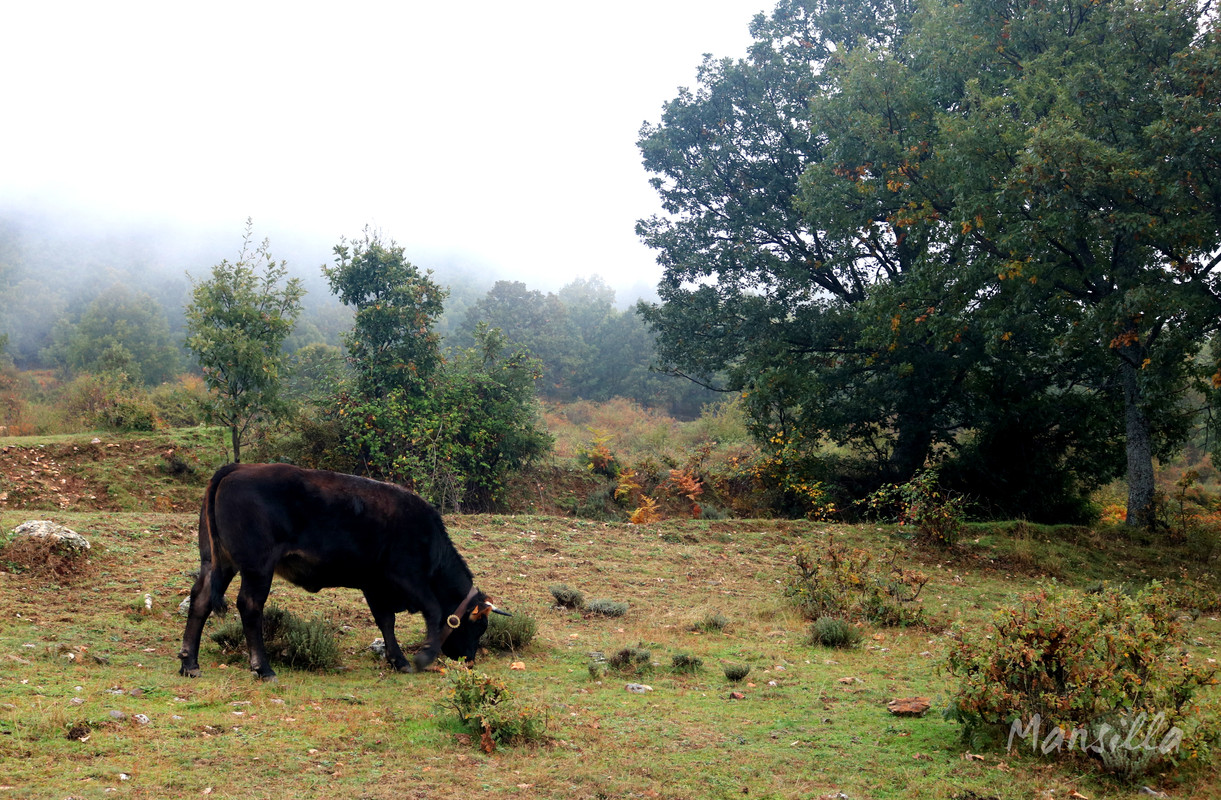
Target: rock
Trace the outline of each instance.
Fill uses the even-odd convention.
[[[626,691],[637,693],[645,693],[653,691],[652,687],[647,685],[635,683],[630,683],[625,686]]]
[[[919,717],[924,715],[929,709],[931,705],[928,698],[920,697],[894,699],[888,703],[888,710],[893,714],[897,716],[912,716]]]
[[[112,710],[109,712],[109,716],[114,719],[120,721],[126,719],[126,715],[124,712],[117,710]]]
[[[33,520],[22,523],[12,532],[16,536],[27,536],[32,538],[51,539],[53,543],[61,544],[68,548],[80,551],[86,551],[92,549],[89,541],[83,536],[78,533],[51,521],[41,520]]]
[[[380,637],[374,639],[367,649],[371,650],[376,656],[385,657],[386,647],[384,640]]]
[[[179,605],[177,611],[180,616],[188,616],[189,614],[191,600],[188,595]]]
[[[136,722],[142,725],[146,725],[150,723],[150,718],[143,714],[136,714],[133,718]]]
[[[735,691],[730,693],[729,698],[735,700],[741,700],[745,699],[746,695],[740,692]]]

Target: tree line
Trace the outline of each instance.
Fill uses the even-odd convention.
[[[446,507],[489,508],[496,500],[508,471],[544,453],[550,443],[538,426],[536,398],[563,401],[623,396],[693,417],[710,395],[699,387],[649,371],[654,337],[634,310],[617,310],[613,290],[597,277],[576,280],[555,294],[532,290],[519,282],[498,282],[483,295],[463,285],[462,313],[443,318],[451,290],[407,260],[402,247],[374,232],[334,247],[335,261],[319,271],[340,313],[319,315],[305,305],[305,282],[273,257],[268,240],[257,241],[249,220],[237,256],[192,277],[176,323],[162,301],[122,281],[101,288],[96,282],[59,307],[63,313],[43,328],[42,347],[24,330],[8,358],[26,369],[53,369],[66,378],[77,378],[70,391],[100,424],[139,428],[152,425],[162,410],[149,403],[144,388],[170,383],[185,369],[197,369],[208,389],[207,418],[225,428],[234,461],[255,445],[265,458],[268,432],[276,432],[275,457],[380,477],[410,485]],[[48,279],[44,290],[14,258],[7,260],[0,289],[11,299],[21,292],[52,294],[63,285]],[[156,394],[165,403],[184,405],[180,392]],[[16,321],[20,311],[10,304],[6,322]]]
[[[668,370],[745,394],[757,437],[786,458],[791,470],[834,484],[856,498],[885,482],[902,482],[935,463],[943,485],[967,493],[998,515],[1053,520],[1081,518],[1093,488],[1126,474],[1129,525],[1153,524],[1155,459],[1175,453],[1194,424],[1213,424],[1221,371],[1216,335],[1221,317],[1221,47],[1215,6],[1195,0],[1055,0],[1043,4],[997,0],[784,0],[752,22],[753,45],[744,59],[705,59],[695,86],[666,103],[660,121],[643,126],[638,144],[665,212],[637,224],[665,268],[658,303],[643,307]]]

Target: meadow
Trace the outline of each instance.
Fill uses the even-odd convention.
[[[1205,573],[1193,552],[1123,530],[976,524],[953,552],[915,548],[896,527],[778,520],[672,520],[643,525],[530,515],[450,516],[448,530],[484,589],[504,607],[537,620],[538,634],[522,651],[484,653],[474,669],[505,681],[517,697],[547,719],[542,741],[484,751],[446,705],[455,664],[421,674],[396,674],[368,648],[378,633],[358,592],[331,589],[315,595],[277,581],[270,601],[305,618],[322,617],[340,629],[341,667],[328,673],[280,669],[277,683],[260,683],[205,635],[198,680],[177,675],[183,619],[177,612],[197,566],[195,496],[200,476],[174,476],[162,441],[118,439],[88,458],[90,438],[41,442],[57,454],[57,476],[45,480],[6,466],[0,525],[6,532],[27,519],[50,518],[86,535],[94,544],[87,564],[63,576],[0,564],[0,798],[328,797],[715,798],[1126,798],[1148,789],[1174,797],[1221,797],[1216,765],[1200,757],[1132,784],[1116,781],[1088,759],[964,745],[959,724],[942,718],[954,683],[941,668],[959,625],[980,626],[1009,598],[1049,580],[1084,588],[1105,579],[1135,583]],[[863,641],[853,649],[828,649],[809,642],[810,623],[782,592],[796,545],[830,538],[881,553],[889,550],[930,578],[919,600],[931,624],[905,628],[862,627]],[[629,605],[624,617],[607,618],[558,607],[548,587],[558,584]],[[1217,659],[1221,632],[1216,612],[1185,617],[1193,659]],[[627,646],[650,651],[650,662],[639,675],[589,669]],[[915,695],[929,698],[932,708],[924,717],[894,717],[886,703]],[[62,492],[90,472],[108,477],[63,501]],[[399,616],[404,641],[421,642],[418,617]],[[732,662],[751,666],[745,680],[730,682],[721,667]],[[694,672],[672,669],[676,654],[702,662]],[[23,508],[13,509],[17,478],[24,480]],[[1205,713],[1217,713],[1215,686],[1205,697]],[[720,614],[723,628],[700,624]],[[646,684],[650,691],[630,692],[628,683]]]

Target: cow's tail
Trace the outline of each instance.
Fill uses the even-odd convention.
[[[217,551],[216,545],[217,535],[215,512],[215,500],[218,486],[222,480],[236,468],[237,464],[229,464],[218,470],[209,481],[201,508],[199,527],[199,543],[201,559],[201,569],[207,566],[210,577],[209,587],[211,612],[220,615],[225,615],[228,607],[224,597],[224,591],[227,586],[227,581],[223,581],[220,570],[215,569],[214,557]]]

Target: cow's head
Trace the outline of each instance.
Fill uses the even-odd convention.
[[[451,616],[446,622],[451,629],[442,644],[442,652],[450,659],[465,658],[468,664],[474,662],[480,641],[487,629],[489,622],[488,618],[491,613],[510,615],[495,606],[490,597],[480,592],[471,601],[469,610],[460,615]]]

